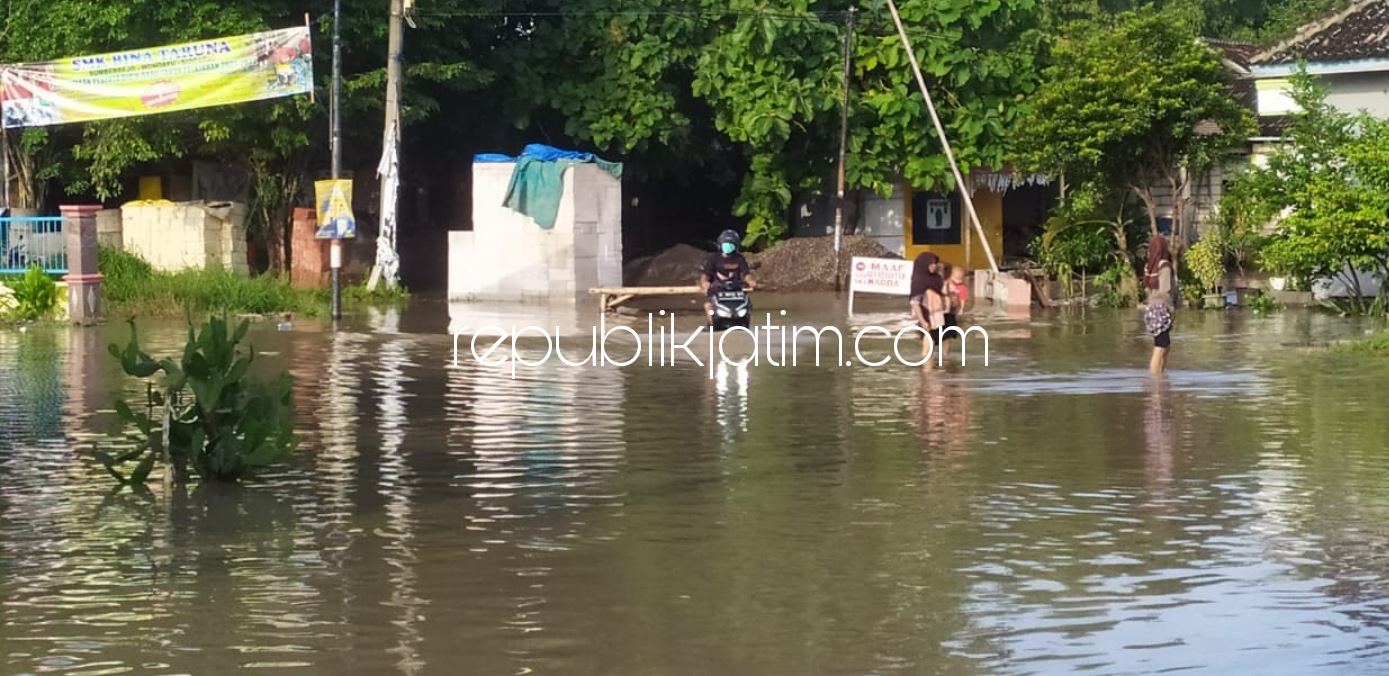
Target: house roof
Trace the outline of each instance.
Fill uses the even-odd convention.
[[[1389,0],[1358,0],[1346,8],[1305,25],[1292,37],[1251,57],[1247,62],[1254,66],[1283,65],[1295,63],[1300,58],[1309,62],[1342,62],[1389,58]]]
[[[1228,64],[1235,66],[1246,72],[1251,64],[1251,59],[1260,52],[1260,46],[1251,43],[1214,39],[1204,39],[1205,43],[1220,53],[1222,57]]]
[[[1257,137],[1280,137],[1292,121],[1286,116],[1258,116],[1257,91],[1254,78],[1250,74],[1251,59],[1258,53],[1260,48],[1255,44],[1223,40],[1205,39],[1204,43],[1219,53],[1225,66],[1232,71],[1233,77],[1230,83],[1230,94],[1238,102],[1256,115]]]

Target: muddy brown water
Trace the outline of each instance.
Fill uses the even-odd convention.
[[[266,322],[251,333],[262,372],[293,372],[303,447],[293,463],[239,489],[202,488],[149,498],[111,493],[112,483],[76,449],[111,442],[113,396],[139,394],[104,348],[126,338],[125,327],[0,331],[0,674],[916,674],[1377,673],[1389,666],[1389,393],[1385,360],[1320,353],[1315,346],[1364,333],[1370,325],[1294,310],[1262,319],[1238,311],[1179,314],[1169,377],[1155,381],[1143,373],[1148,351],[1134,311],[980,317],[990,334],[989,363],[949,364],[931,373],[907,366],[729,366],[527,367],[518,372],[451,358],[447,306],[422,303],[403,315],[348,318],[338,332],[303,320],[285,333]],[[762,297],[758,308],[796,309],[801,320],[842,321],[842,300]],[[182,325],[142,323],[150,353],[168,354],[181,345]],[[893,320],[897,305],[868,303],[869,319]]]

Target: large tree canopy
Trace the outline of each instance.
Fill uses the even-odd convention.
[[[750,240],[773,239],[785,232],[794,194],[831,187],[838,147],[843,42],[848,8],[855,7],[847,185],[887,194],[900,179],[921,187],[950,186],[950,174],[890,17],[880,0],[433,0],[419,5],[406,32],[404,108],[407,138],[432,156],[464,156],[527,138],[583,147],[627,160],[633,177],[743,175],[742,191],[730,209],[747,223]],[[1106,166],[1131,160],[1135,125],[1178,135],[1177,155],[1191,150],[1181,106],[1223,113],[1210,88],[1216,64],[1197,57],[1185,34],[1154,20],[1115,26],[1103,18],[1132,4],[1127,0],[899,0],[898,6],[963,169],[1008,165],[1015,143],[1072,123],[1072,137],[1092,133],[1117,142],[1060,144]],[[114,196],[132,172],[164,157],[195,156],[247,167],[255,172],[261,218],[270,229],[282,228],[288,203],[304,175],[327,164],[331,5],[321,0],[309,8],[315,16],[317,100],[283,100],[10,134],[9,148],[28,202],[43,206],[45,185],[103,198]],[[5,62],[42,60],[297,25],[304,6],[265,0],[54,0],[6,6],[0,53]],[[345,150],[350,163],[373,164],[380,151],[388,9],[380,0],[342,0]],[[1166,0],[1172,12],[1191,14],[1193,24],[1225,35],[1262,29],[1294,8],[1319,7],[1341,0]],[[1100,108],[1067,108],[1060,93],[1093,93],[1077,78],[1036,91],[1046,63],[1054,64],[1047,81],[1064,80],[1067,67],[1088,60],[1113,66]],[[1117,32],[1104,38],[1074,34],[1051,54],[1048,39],[1063,20],[1089,18],[1092,30]],[[1144,104],[1105,119],[1100,109],[1136,102]],[[1144,60],[1159,62],[1164,77],[1132,64]],[[1079,122],[1068,122],[1061,113],[1080,113]],[[1038,103],[1052,114],[1029,114]]]
[[[1125,13],[1111,19],[1089,20],[1072,25],[1058,40],[1016,144],[1025,163],[1049,174],[1101,190],[1117,188],[1130,190],[1146,205],[1152,230],[1157,232],[1158,194],[1181,196],[1193,178],[1201,176],[1213,163],[1253,133],[1253,114],[1229,95],[1229,76],[1215,54],[1197,39],[1195,31],[1165,14],[1146,9]],[[1181,242],[1187,206],[1176,198],[1172,231]]]

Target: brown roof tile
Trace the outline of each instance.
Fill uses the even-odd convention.
[[[1249,62],[1254,65],[1279,65],[1295,63],[1301,57],[1309,62],[1331,62],[1389,58],[1389,0],[1360,0],[1347,8],[1306,25],[1293,37],[1253,57]]]
[[[1243,68],[1248,68],[1251,59],[1260,52],[1260,47],[1251,43],[1214,39],[1205,39],[1204,42],[1211,47],[1220,52],[1225,59]]]

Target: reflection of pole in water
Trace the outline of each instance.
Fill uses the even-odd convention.
[[[361,387],[358,373],[351,361],[361,351],[357,339],[345,333],[332,331],[328,348],[322,400],[318,402],[320,430],[323,449],[317,454],[319,481],[326,489],[324,517],[328,520],[325,530],[328,545],[325,549],[325,557],[339,566],[343,563],[341,559],[354,541],[348,521],[353,509],[352,494],[356,480],[355,469],[358,452],[356,435],[357,413],[356,396]]]
[[[423,602],[415,594],[417,556],[413,547],[412,499],[414,490],[411,484],[410,469],[401,451],[408,422],[404,397],[404,366],[409,363],[405,344],[399,340],[390,340],[381,346],[377,359],[376,390],[379,394],[378,404],[379,426],[382,437],[381,482],[380,490],[384,499],[387,520],[381,532],[392,541],[384,548],[389,552],[388,561],[392,566],[391,583],[391,604],[399,609],[402,617],[396,624],[401,633],[398,646],[390,651],[399,656],[398,667],[403,674],[417,674],[424,666],[416,648],[422,639],[417,624]]]
[[[380,333],[399,334],[400,313],[398,309],[394,307],[380,308],[370,307],[368,311],[368,321],[374,332]]]

